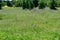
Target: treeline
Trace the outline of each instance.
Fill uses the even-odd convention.
[[[0,8],[1,10],[3,5],[4,7],[6,5],[10,7],[22,7],[24,9],[33,9],[35,7],[39,7],[37,8],[42,9],[46,7],[50,7],[52,9],[56,9],[56,7],[60,7],[60,0],[18,0],[6,1],[3,2],[0,0]]]

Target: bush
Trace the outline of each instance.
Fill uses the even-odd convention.
[[[8,3],[4,1],[3,3],[2,1],[2,6],[6,6],[7,4]]]
[[[60,7],[60,1],[56,1],[57,7]]]
[[[23,10],[24,9],[26,8],[26,4],[25,0],[24,0],[22,6]]]
[[[21,7],[22,5],[22,1],[20,0],[16,0],[18,1],[14,0],[13,3],[15,7]]]
[[[30,4],[30,9],[33,9],[34,7],[33,1],[31,1]],[[37,7],[37,6],[36,5],[36,7]]]
[[[39,3],[39,9],[41,9],[45,8],[45,4],[43,0],[41,0]]]
[[[35,6],[33,6],[33,2],[30,0],[26,0],[24,1],[23,2],[23,7],[22,5],[23,9],[31,9]]]
[[[44,6],[47,6],[51,8],[52,9],[57,9],[54,7],[60,7],[60,1],[58,0],[57,1],[51,0],[46,1],[48,0],[14,0],[6,2],[2,2],[1,4],[1,0],[0,1],[0,8],[1,10],[2,6],[8,5],[6,6],[11,7],[14,5],[16,7],[22,7],[24,9],[33,9],[34,7],[38,7],[39,5],[39,9],[42,9],[46,7]]]
[[[26,4],[25,5],[28,10],[29,8],[29,0],[26,0]]]
[[[34,6],[32,1],[30,0],[31,1],[27,1],[27,7],[26,5],[27,9],[33,9]]]
[[[38,5],[38,0],[33,0],[34,7],[37,7]]]
[[[7,5],[8,7],[12,7],[13,5],[12,1],[7,1]]]
[[[15,5],[15,7],[21,7],[21,6],[20,2],[16,2]]]
[[[56,9],[55,6],[56,8],[55,1],[56,0],[52,0],[50,6],[51,9]]]
[[[0,9],[2,9],[2,1],[0,0]]]

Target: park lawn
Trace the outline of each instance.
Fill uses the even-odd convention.
[[[30,10],[26,9],[24,10],[20,8],[5,8],[1,10],[0,11],[0,40],[60,40],[60,8],[57,9],[59,10],[50,10],[49,8],[41,9],[36,9],[38,8]]]

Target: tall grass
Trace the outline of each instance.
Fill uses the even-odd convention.
[[[47,9],[42,10],[36,9],[38,10],[24,10],[20,8],[5,8],[2,10],[0,10],[0,18],[1,16],[0,23],[0,40],[60,40],[60,8],[57,10],[52,10],[45,8]]]

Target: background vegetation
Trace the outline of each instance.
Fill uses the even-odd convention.
[[[55,9],[55,7],[60,7],[60,0],[47,0],[49,1],[45,0],[11,0],[13,1],[3,2],[2,1],[2,5],[5,6],[6,5],[10,7],[14,6],[15,7],[22,7],[24,9],[33,9],[35,7],[39,7],[39,9],[42,9],[46,7],[50,7],[51,9]]]

